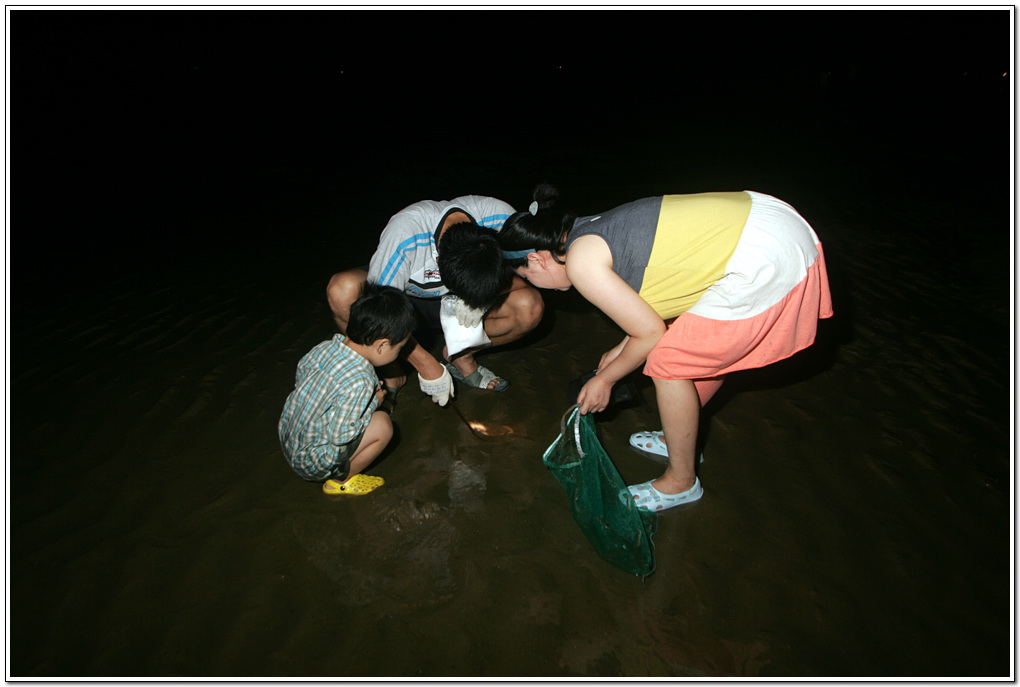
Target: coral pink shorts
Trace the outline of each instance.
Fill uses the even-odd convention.
[[[648,357],[644,370],[646,375],[662,379],[703,379],[723,376],[729,372],[762,367],[789,357],[814,343],[818,319],[831,317],[833,313],[822,246],[808,223],[791,207],[778,199],[751,192],[753,202],[751,212],[737,248],[727,267],[725,276],[708,290],[690,310],[676,318]]]

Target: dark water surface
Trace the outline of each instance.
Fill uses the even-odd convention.
[[[971,95],[980,113],[927,119],[831,97],[828,91],[754,116],[724,107],[594,120],[487,136],[482,121],[454,146],[414,131],[415,140],[349,129],[323,136],[203,137],[188,147],[181,131],[151,148],[173,165],[120,165],[146,156],[124,146],[118,164],[77,171],[89,184],[54,196],[41,173],[25,174],[37,214],[20,209],[11,296],[8,488],[9,677],[1004,677],[1012,674],[1011,468],[1008,153],[999,129],[1002,93]],[[411,384],[398,396],[396,440],[369,473],[385,476],[386,486],[366,498],[330,498],[292,474],[281,455],[275,427],[301,354],[333,334],[323,292],[331,272],[366,261],[388,216],[413,201],[478,192],[526,206],[534,182],[555,181],[580,212],[593,212],[648,195],[748,188],[782,197],[805,214],[825,244],[837,316],[821,325],[817,346],[770,369],[734,375],[708,410],[703,500],[659,518],[656,573],[642,580],[600,560],[573,522],[563,492],[540,460],[568,406],[567,385],[620,339],[616,327],[575,294],[546,293],[547,318],[529,338],[481,359],[513,385],[502,395],[460,388],[457,403],[467,418],[512,428],[501,440],[480,441],[452,410],[436,407]],[[652,388],[644,382],[641,403],[599,419],[599,434],[627,484],[653,478],[662,468],[627,447],[629,433],[660,427]],[[72,143],[62,151],[78,160],[100,149]],[[54,226],[73,233],[66,243],[51,238]]]

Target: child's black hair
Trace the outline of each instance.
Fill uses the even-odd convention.
[[[468,222],[450,225],[442,235],[439,245],[438,266],[445,286],[472,308],[486,309],[503,293],[512,286],[512,275],[504,266],[496,231]]]
[[[500,246],[503,252],[549,250],[557,262],[562,262],[558,257],[566,252],[565,241],[567,232],[572,228],[576,216],[559,210],[559,192],[551,185],[543,183],[538,185],[533,194],[534,203],[528,209],[514,214],[506,220],[498,235]],[[526,256],[508,258],[504,256],[506,263],[510,268],[524,267],[527,262]]]
[[[359,298],[352,304],[346,330],[347,337],[354,343],[368,345],[380,339],[387,339],[393,344],[398,344],[411,334],[417,323],[414,307],[407,296],[396,288],[366,282],[363,286]]]

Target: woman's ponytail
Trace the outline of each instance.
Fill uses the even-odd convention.
[[[533,200],[527,210],[515,213],[505,222],[499,233],[499,240],[505,261],[513,268],[526,265],[526,253],[541,250],[549,250],[557,261],[565,251],[565,241],[566,233],[573,225],[574,215],[563,213],[559,208],[559,193],[555,187],[546,183],[541,183],[533,190]]]

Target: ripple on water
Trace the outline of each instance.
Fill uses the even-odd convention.
[[[361,512],[351,517],[351,513],[296,513],[288,516],[288,522],[297,540],[308,554],[308,560],[328,577],[335,587],[335,600],[346,605],[363,606],[388,602],[403,610],[439,605],[451,599],[459,587],[458,577],[451,566],[452,553],[457,549],[459,534],[448,518],[449,509],[438,504],[399,494],[395,490],[386,498],[378,498],[370,504],[360,502]],[[372,535],[366,538],[360,522],[364,516],[384,525],[371,530]]]

